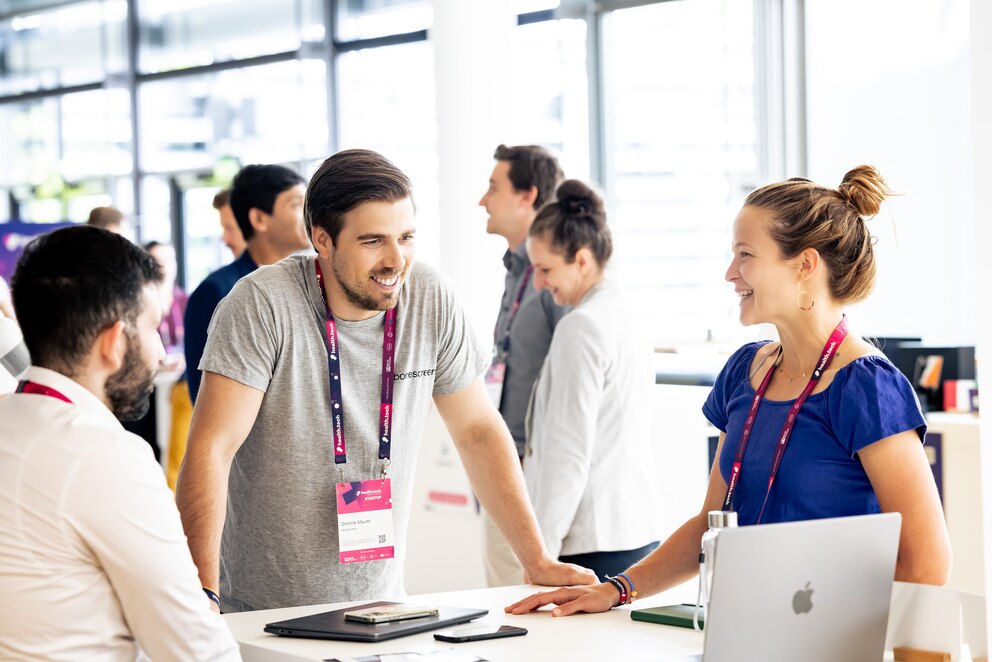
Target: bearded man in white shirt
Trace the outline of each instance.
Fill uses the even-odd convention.
[[[147,443],[124,430],[119,421],[142,416],[147,410],[156,367],[165,354],[157,330],[162,315],[155,292],[161,271],[149,255],[120,236],[92,227],[71,227],[45,235],[28,246],[12,279],[13,303],[33,362],[14,393],[0,399],[0,599],[0,659],[123,660],[241,660],[236,643],[202,591],[172,496]]]

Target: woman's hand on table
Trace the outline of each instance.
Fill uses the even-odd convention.
[[[551,612],[553,616],[565,616],[580,612],[594,613],[607,611],[619,603],[619,593],[610,583],[602,583],[592,586],[583,586],[562,588],[553,591],[536,593],[505,608],[504,612],[518,615],[528,613],[550,604],[557,605]]]

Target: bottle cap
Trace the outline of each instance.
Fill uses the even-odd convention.
[[[709,528],[729,528],[738,526],[736,511],[708,511],[708,524]]]

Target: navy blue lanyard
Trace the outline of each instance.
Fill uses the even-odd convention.
[[[532,274],[534,269],[533,265],[528,265],[524,273],[513,304],[507,323],[502,342],[502,350],[504,354],[508,352],[510,347],[510,334],[513,323],[520,307]]]
[[[347,462],[344,423],[344,410],[342,393],[339,345],[335,320],[327,303],[323,276],[319,261],[315,261],[318,286],[325,305],[325,329],[329,376],[329,388],[333,429],[333,442],[335,457],[335,464],[343,464]],[[382,466],[383,476],[390,461],[391,451],[391,443],[395,349],[396,342],[395,333],[396,307],[386,311],[383,335],[382,377],[380,406],[379,449],[378,457]]]

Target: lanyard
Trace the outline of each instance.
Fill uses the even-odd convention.
[[[848,334],[846,315],[840,321],[825,345],[815,368],[805,388],[791,406],[777,443],[764,500],[756,523],[760,523],[762,515],[792,432],[797,415],[809,395],[815,387],[834,357],[837,348]],[[732,499],[740,474],[745,451],[756,417],[759,406],[777,366],[776,361],[769,369],[755,393],[738,446],[723,506],[723,510],[732,510]]]
[[[323,282],[323,276],[319,261],[315,261],[318,287],[325,304],[325,325],[328,360],[330,401],[332,414],[334,455],[336,465],[346,464],[346,450],[340,359],[337,326],[327,302]],[[396,309],[386,310],[383,334],[383,346],[379,436],[379,451],[378,455],[383,478],[390,463],[391,450],[390,446],[392,426],[393,392],[395,349],[395,331]],[[343,468],[339,466],[339,472],[343,475]]]
[[[502,342],[502,350],[504,355],[509,351],[510,345],[510,334],[513,322],[519,309],[523,299],[532,274],[534,269],[533,265],[528,265],[524,273],[508,319]]]
[[[69,398],[60,392],[50,387],[28,381],[20,381],[15,392],[20,393],[44,395],[58,399],[69,404],[73,404]]]

